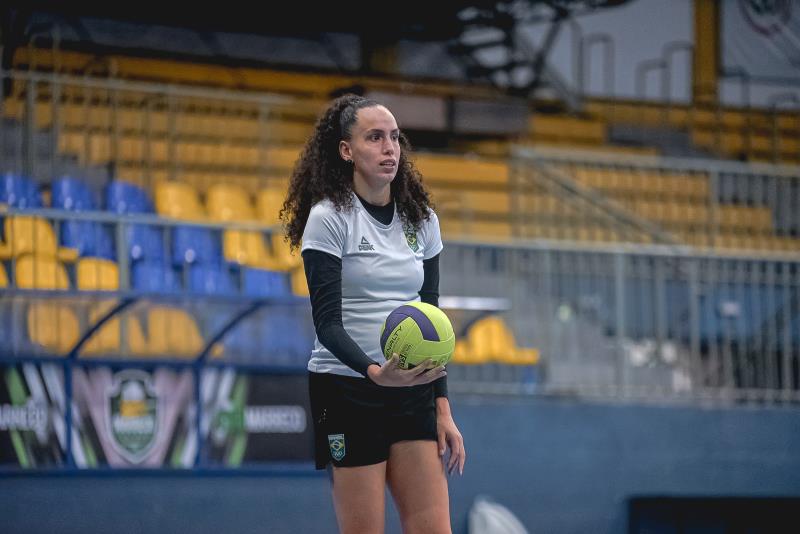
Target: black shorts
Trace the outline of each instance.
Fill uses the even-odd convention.
[[[351,377],[326,373],[309,372],[309,388],[311,409],[314,425],[316,469],[324,469],[329,462],[338,467],[371,465],[388,460],[390,446],[394,443],[407,440],[437,440],[436,412],[433,386],[429,384],[399,388],[378,386],[365,378]]]

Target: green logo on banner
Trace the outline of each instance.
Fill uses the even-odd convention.
[[[111,441],[115,450],[130,462],[137,463],[142,461],[155,443],[158,430],[158,399],[153,387],[152,378],[147,372],[127,370],[117,374],[108,392],[107,411],[107,423],[110,430]]]
[[[346,452],[345,445],[345,439],[343,434],[333,434],[328,436],[329,446],[333,459],[340,461],[344,458]]]

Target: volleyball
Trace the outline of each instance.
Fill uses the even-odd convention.
[[[386,317],[381,333],[380,342],[382,351],[386,359],[390,359],[394,353],[398,353],[400,368],[407,369],[413,367],[430,358],[435,365],[444,365],[451,359],[455,344],[455,337],[452,325],[446,314],[435,306],[413,300],[398,307]]]

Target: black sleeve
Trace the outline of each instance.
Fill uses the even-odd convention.
[[[317,250],[308,249],[302,252],[304,267],[309,289],[313,320],[318,339],[332,354],[349,367],[368,378],[367,368],[376,362],[369,358],[350,336],[343,327],[341,305],[342,296],[341,281],[341,259],[331,254]]]
[[[439,291],[439,255],[438,255],[423,261],[424,278],[422,286],[419,292],[420,297],[422,302],[433,305],[438,307]]]
[[[421,301],[438,307],[439,291],[439,253],[435,256],[423,261],[424,278],[422,286],[419,292]],[[435,397],[447,397],[447,388],[446,375],[437,380],[433,384]]]

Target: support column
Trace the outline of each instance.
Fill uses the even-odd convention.
[[[693,101],[695,105],[702,103],[707,104],[715,104],[718,98],[718,83],[720,64],[720,9],[718,0],[694,0],[694,40],[695,48],[693,62]]]

